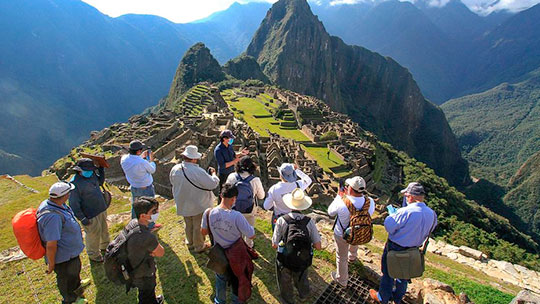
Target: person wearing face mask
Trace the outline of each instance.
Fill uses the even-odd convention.
[[[159,215],[159,203],[155,198],[143,196],[137,198],[133,204],[133,208],[136,215],[136,219],[132,219],[124,229],[126,235],[132,230],[138,230],[129,237],[127,241],[127,254],[129,263],[134,268],[130,275],[132,279],[132,285],[138,289],[138,304],[159,304],[164,303],[164,299],[162,295],[156,296],[155,292],[156,282],[156,272],[155,257],[162,257],[165,252],[164,248],[159,242],[155,234],[152,233],[148,227],[150,223],[155,223]]]
[[[73,169],[76,173],[70,182],[77,187],[71,193],[69,200],[69,204],[73,211],[76,217],[82,224],[86,234],[86,248],[89,259],[95,262],[102,262],[103,258],[102,254],[106,249],[110,241],[107,223],[107,211],[108,206],[100,188],[104,183],[105,179],[104,167],[96,167],[92,159],[86,158],[82,158],[77,161],[76,165]]]
[[[225,130],[220,133],[220,143],[216,147],[214,151],[214,156],[216,160],[218,165],[219,188],[220,194],[223,185],[227,180],[229,174],[233,172],[235,168],[235,165],[239,162],[242,157],[249,154],[249,150],[245,148],[241,151],[237,153],[233,150],[233,145],[235,138],[231,130]]]

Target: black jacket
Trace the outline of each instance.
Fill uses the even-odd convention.
[[[76,217],[80,220],[83,225],[89,225],[88,219],[89,220],[103,212],[107,209],[107,205],[100,187],[104,183],[105,179],[104,168],[98,168],[90,178],[86,178],[77,173],[74,177],[71,182],[75,185],[75,189],[70,193],[69,204],[73,211]]]

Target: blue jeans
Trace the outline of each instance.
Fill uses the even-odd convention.
[[[141,188],[131,187],[132,199],[132,206],[131,211],[132,215],[132,219],[136,219],[136,215],[135,212],[133,208],[133,204],[136,198],[139,197],[146,196],[153,197],[155,196],[155,192],[153,184],[149,186],[144,188]],[[155,224],[154,222],[150,222],[148,226],[149,230],[150,229],[154,228]]]
[[[405,294],[407,290],[408,284],[408,280],[403,280],[391,278],[388,273],[387,262],[387,255],[389,250],[393,250],[400,251],[407,249],[396,244],[388,240],[385,246],[382,257],[381,265],[383,276],[382,276],[379,288],[379,295],[382,299],[381,303],[385,304],[392,299],[396,304],[400,304],[402,299]]]
[[[216,295],[214,301],[214,303],[219,304],[225,304],[226,302],[226,293],[228,280],[226,276],[227,275],[220,275],[216,273]],[[237,295],[234,294],[234,292],[231,292],[231,300],[233,304],[239,303]]]

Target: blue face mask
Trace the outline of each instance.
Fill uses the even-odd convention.
[[[90,178],[93,174],[94,173],[93,171],[89,171],[83,170],[81,174],[82,174],[82,176],[86,178]]]
[[[230,138],[228,144],[231,145],[233,144],[234,140],[233,138]]]

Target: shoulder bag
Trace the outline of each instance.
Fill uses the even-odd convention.
[[[425,269],[425,259],[424,257],[429,239],[435,225],[436,219],[436,215],[429,234],[423,245],[423,251],[418,247],[414,247],[401,251],[393,250],[389,250],[387,254],[387,268],[390,277],[397,279],[410,279],[422,276]]]
[[[210,226],[210,222],[209,215],[212,209],[208,208],[206,213],[207,221],[207,225],[212,246],[208,254],[209,259],[206,266],[212,270],[216,273],[221,275],[225,275],[229,266],[229,262],[225,253],[225,249],[221,245],[214,241]]]

